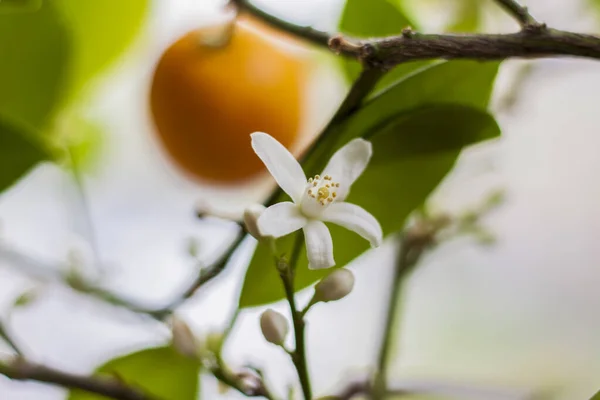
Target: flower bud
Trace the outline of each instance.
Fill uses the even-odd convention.
[[[267,341],[276,345],[283,345],[285,339],[288,333],[289,327],[287,319],[281,314],[271,309],[267,309],[260,317],[260,326],[264,336]]]
[[[333,272],[316,284],[315,289],[315,293],[313,298],[313,302],[326,302],[339,300],[348,295],[353,289],[355,279],[353,273],[346,269],[338,269]]]
[[[258,219],[262,214],[266,208],[260,204],[253,204],[246,209],[244,213],[244,222],[247,232],[251,235],[258,240],[260,240],[263,238],[259,231],[257,223]]]
[[[189,327],[184,321],[177,317],[173,317],[171,322],[172,340],[173,347],[182,355],[192,358],[198,358],[199,354],[199,344],[195,336]]]

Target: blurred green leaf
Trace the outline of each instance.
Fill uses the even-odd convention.
[[[401,229],[407,216],[421,204],[451,169],[463,146],[499,135],[499,129],[493,118],[485,112],[497,70],[498,63],[483,64],[474,62],[454,61],[439,64],[404,80],[372,100],[340,126],[336,128],[303,165],[308,175],[320,172],[334,151],[353,138],[363,136],[372,141],[374,150],[373,158],[366,171],[353,186],[348,201],[362,206],[374,215],[382,225],[385,236]],[[269,250],[259,245],[248,269],[240,301],[240,307],[249,307],[280,300],[284,295]],[[331,225],[337,267],[342,267],[367,249],[368,243],[355,234],[337,226]],[[304,248],[299,259],[295,287],[300,290],[325,275],[329,271],[309,271]],[[295,234],[277,240],[278,250],[290,255]]]
[[[148,10],[149,0],[109,0],[93,1],[71,0],[51,0],[61,12],[70,30],[73,40],[73,60],[70,70],[68,96],[75,96],[89,84],[91,79],[111,64],[131,43],[136,36],[145,19]]]
[[[590,400],[600,400],[600,391],[598,391],[595,395],[590,398]]]
[[[55,117],[62,108],[70,104],[92,78],[109,65],[130,43],[144,20],[149,0],[112,0],[92,1],[70,0],[54,0],[40,3],[24,1],[29,6],[40,5],[38,12],[20,13],[0,13],[0,53],[2,57],[0,64],[0,114],[14,121],[33,127],[38,134],[48,140],[61,140],[67,136],[52,134],[65,125],[54,126]],[[10,5],[16,7],[17,0],[10,0]],[[77,139],[78,144],[89,138]]]
[[[481,12],[482,2],[479,0],[458,0],[457,8],[458,7],[456,16],[454,20],[450,25],[447,30],[451,32],[471,32],[475,31],[479,28],[481,21]]]
[[[10,13],[29,12],[33,12],[37,11],[41,8],[43,0],[0,0],[0,14]]]
[[[199,363],[178,353],[171,346],[147,349],[116,358],[103,365],[97,371],[98,375],[104,374],[117,377],[129,385],[139,388],[150,394],[163,400],[196,400],[199,389],[199,376],[200,368]],[[75,390],[70,392],[68,400],[102,400],[106,397]]]
[[[404,14],[400,8],[385,0],[347,0],[339,22],[339,30],[345,34],[358,38],[382,37],[400,34],[405,27],[414,26]],[[378,84],[375,91],[389,86],[404,76],[429,63],[428,61],[400,64],[385,75]],[[348,81],[353,82],[361,72],[360,62],[341,57],[339,59]]]
[[[347,0],[340,20],[339,27],[342,32],[351,36],[359,38],[364,38],[393,35],[402,32],[403,28],[411,25],[411,23],[401,10],[386,0]]]
[[[38,163],[50,159],[49,155],[45,149],[39,144],[33,136],[26,128],[7,122],[7,120],[0,119],[0,193],[12,185]]]
[[[64,91],[71,54],[71,44],[69,32],[55,6],[54,2],[46,1],[38,12],[24,13],[0,14],[0,52],[2,59],[0,63],[0,114],[13,120],[26,123],[41,131],[46,127]]]

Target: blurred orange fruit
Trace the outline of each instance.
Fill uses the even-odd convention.
[[[249,135],[257,130],[267,132],[289,148],[298,138],[302,116],[303,91],[307,76],[307,66],[305,55],[292,47],[294,40],[248,16],[240,16],[236,21],[228,43],[221,46],[208,46],[207,41],[214,40],[214,30],[202,29],[189,32],[174,43],[164,52],[155,70],[150,93],[151,111],[159,138],[172,160],[193,177],[219,184],[232,184],[252,177],[263,171],[263,165],[251,149]]]

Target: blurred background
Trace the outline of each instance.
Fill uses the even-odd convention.
[[[492,190],[504,189],[507,200],[483,222],[496,239],[494,245],[482,246],[471,238],[449,241],[426,256],[407,286],[392,371],[397,381],[420,380],[551,390],[555,399],[588,399],[600,386],[600,246],[600,189],[598,171],[600,67],[591,60],[510,61],[502,65],[491,107],[502,128],[503,138],[469,148],[429,202],[437,209],[460,212],[479,202]],[[216,219],[197,220],[197,207],[219,207],[235,213],[251,202],[264,199],[273,183],[263,175],[241,185],[224,187],[194,180],[171,162],[155,132],[148,101],[154,68],[167,47],[191,29],[223,19],[220,0],[153,0],[140,32],[125,53],[89,85],[79,110],[87,128],[98,132],[91,160],[79,175],[79,187],[65,170],[51,163],[40,165],[0,197],[1,240],[52,269],[74,264],[115,292],[137,303],[158,307],[169,302],[197,273],[196,261],[189,253],[190,240],[197,244],[199,260],[213,260],[235,233],[235,224]],[[170,340],[166,327],[103,304],[56,285],[41,284],[24,273],[25,267],[6,262],[0,264],[0,311],[20,345],[32,359],[71,372],[88,373],[113,356]],[[345,380],[371,372],[384,317],[395,247],[390,243],[361,257],[349,267],[356,273],[356,289],[343,301],[315,308],[308,317],[308,354],[315,395],[324,395],[342,387]],[[233,265],[176,312],[200,335],[223,329],[234,311],[253,243],[249,242],[235,256]],[[321,50],[303,50],[312,68],[302,95],[300,132],[296,148],[304,146],[332,116],[347,87],[334,59]],[[251,361],[262,366],[276,393],[284,394],[287,384],[297,380],[288,356],[262,338],[258,323],[262,307],[242,311],[224,355],[233,367]],[[254,3],[281,18],[335,32],[343,0],[261,0]],[[598,33],[600,17],[589,1],[531,0],[526,3],[538,18],[555,28]],[[33,383],[12,382],[0,376],[0,399],[51,400],[66,398],[64,389]],[[429,0],[409,7],[426,30],[436,31],[447,25],[456,6],[453,1]],[[511,31],[515,24],[495,7],[481,6],[482,30]],[[218,397],[215,379],[203,377],[201,390],[205,399]],[[35,300],[26,306],[12,309],[16,298],[34,289]],[[287,304],[280,302],[270,306],[288,316]],[[222,398],[244,398],[230,390]],[[0,343],[0,354],[10,349]]]

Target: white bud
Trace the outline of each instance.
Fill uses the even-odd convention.
[[[260,326],[265,339],[269,342],[278,345],[283,345],[285,339],[289,330],[289,325],[287,319],[281,314],[271,309],[267,309],[260,317]]]
[[[326,302],[339,300],[348,295],[353,289],[355,279],[353,273],[346,269],[337,269],[316,284],[315,289],[314,302]]]
[[[246,209],[244,213],[244,222],[247,232],[259,241],[264,237],[260,233],[257,223],[258,219],[262,214],[266,208],[260,204],[253,204]]]
[[[182,355],[192,358],[198,358],[199,354],[199,343],[189,326],[182,320],[174,316],[171,322],[172,336],[172,343],[174,348]]]

